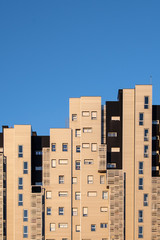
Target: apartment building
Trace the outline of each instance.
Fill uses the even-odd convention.
[[[101,97],[89,97],[71,98],[69,104],[69,128],[57,129],[50,128],[50,136],[38,136],[32,129],[30,125],[16,125],[12,128],[4,126],[0,135],[0,239],[15,240],[29,239],[58,240],[133,240],[141,239],[151,240],[160,240],[160,169],[159,152],[160,148],[159,137],[160,106],[152,104],[152,85],[136,85],[134,89],[123,89],[118,91],[118,101],[109,101],[103,106],[101,102]]]

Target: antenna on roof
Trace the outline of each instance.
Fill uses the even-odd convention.
[[[152,86],[152,75],[150,75],[150,83]]]

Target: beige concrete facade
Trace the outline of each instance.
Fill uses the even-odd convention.
[[[122,89],[122,116],[115,115],[111,116],[110,122],[115,121],[122,121],[122,148],[116,145],[111,146],[110,154],[114,154],[122,152],[122,167],[109,169],[107,163],[114,165],[114,160],[107,158],[107,107],[101,105],[101,97],[89,97],[71,98],[69,102],[69,128],[50,129],[50,133],[49,144],[44,147],[36,153],[42,157],[42,170],[40,165],[37,165],[38,170],[42,172],[42,184],[38,181],[37,185],[33,186],[31,182],[33,169],[32,163],[34,155],[32,147],[32,131],[30,125],[15,125],[14,128],[4,128],[3,148],[0,148],[0,240],[20,240],[24,239],[49,240],[134,240],[142,239],[149,240],[156,240],[160,239],[160,181],[158,177],[152,177],[152,85],[136,85],[134,89]],[[7,199],[6,221],[7,238],[3,237],[3,213],[4,209],[3,204],[3,199],[6,193]],[[116,132],[111,130],[110,135],[112,139],[118,136]],[[34,193],[33,189],[39,184],[40,191]],[[6,178],[4,171],[4,160],[7,164]],[[27,210],[27,218],[24,214],[24,210]],[[149,100],[145,104],[145,96]],[[27,169],[23,166],[27,161]],[[3,180],[6,180],[6,190]]]

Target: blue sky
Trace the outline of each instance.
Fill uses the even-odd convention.
[[[69,97],[92,96],[102,96],[102,104],[107,100],[117,100],[117,93],[119,88],[134,88],[134,84],[151,84],[150,76],[152,76],[153,91],[153,104],[160,104],[160,13],[160,0],[135,0],[133,1],[123,0],[50,0],[45,1],[39,0],[15,1],[0,0],[0,89],[0,125],[31,124],[34,130],[43,135],[48,135],[50,127],[65,127],[65,122],[68,117],[69,109]]]

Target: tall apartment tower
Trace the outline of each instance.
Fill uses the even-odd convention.
[[[24,239],[49,240],[134,240],[142,239],[149,240],[160,240],[160,164],[159,155],[160,145],[159,141],[160,133],[160,106],[152,105],[152,85],[136,85],[134,89],[124,89],[118,91],[118,100],[114,102],[107,101],[105,105],[101,105],[101,97],[83,97],[70,99],[69,128],[57,129],[50,129],[50,136],[37,136],[36,132],[33,132],[30,125],[15,125],[13,129],[5,126],[0,134],[0,240],[20,240]]]

